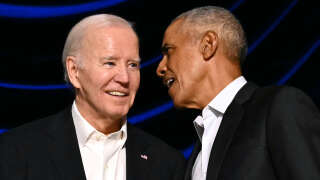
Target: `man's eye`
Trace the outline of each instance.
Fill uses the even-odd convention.
[[[104,65],[110,66],[114,66],[116,64],[113,62],[105,62]]]
[[[128,65],[132,68],[139,68],[139,63],[131,63]]]

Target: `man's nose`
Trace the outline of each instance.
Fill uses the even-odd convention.
[[[163,77],[165,74],[167,70],[166,66],[166,62],[165,58],[162,58],[162,59],[159,64],[157,68],[156,72],[159,77]]]
[[[119,68],[116,75],[115,74],[114,80],[119,83],[124,84],[128,84],[129,82],[129,75],[128,68],[126,67],[119,67]]]

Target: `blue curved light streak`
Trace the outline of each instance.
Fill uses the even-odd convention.
[[[313,53],[320,45],[320,40],[319,38],[307,52],[304,56],[300,58],[297,62],[286,74],[286,75],[281,78],[277,83],[277,85],[281,85],[286,83],[301,67],[309,58]]]
[[[161,55],[160,55],[156,57],[146,61],[140,65],[140,68],[143,68],[148,66],[161,60],[163,56]]]
[[[100,1],[96,1],[87,3],[73,5],[59,6],[44,6],[16,5],[10,4],[0,3],[0,16],[4,17],[15,18],[21,18],[25,19],[34,18],[45,18],[58,17],[77,14],[93,11],[103,8],[104,8],[116,5],[127,0],[98,0]]]
[[[18,84],[6,83],[0,82],[0,87],[12,89],[16,89],[31,90],[57,90],[70,88],[71,86],[67,84],[63,84],[49,85],[28,85]]]
[[[233,4],[233,5],[228,9],[232,12],[240,6],[245,0],[239,0]]]
[[[298,0],[293,0],[289,5],[282,13],[266,30],[253,44],[252,43],[248,49],[248,54],[249,54],[253,51],[254,51],[257,46],[274,30],[286,16],[296,4],[297,4]]]
[[[173,107],[173,102],[171,101],[169,101],[155,108],[145,112],[138,115],[133,116],[128,118],[128,121],[132,124],[136,124],[141,122],[149,118],[153,117],[162,113],[166,111],[167,111]]]
[[[0,134],[6,132],[8,130],[6,129],[0,129]]]

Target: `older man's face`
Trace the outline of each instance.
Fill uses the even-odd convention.
[[[134,32],[129,27],[99,27],[101,28],[92,29],[87,32],[83,42],[84,42],[80,52],[80,67],[77,76],[79,87],[75,87],[78,89],[77,99],[77,103],[82,107],[82,111],[90,118],[104,118],[119,119],[125,117],[134,101],[135,96],[139,86],[140,80],[140,74],[139,65],[140,61],[139,54],[138,40]]]
[[[168,88],[168,92],[173,100],[176,107],[198,108],[196,104],[198,100],[197,97],[197,93],[201,87],[202,80],[203,80],[206,73],[203,68],[203,64],[201,61],[201,55],[199,49],[199,43],[191,41],[191,38],[188,33],[183,32],[179,31],[182,21],[178,20],[170,25],[167,29],[165,33],[162,45],[163,57],[157,69],[158,76],[162,78],[164,83]]]

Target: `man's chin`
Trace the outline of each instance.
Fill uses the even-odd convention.
[[[122,119],[126,117],[128,112],[116,112],[112,113],[113,120],[114,119]]]
[[[174,107],[178,109],[185,109],[186,108],[184,104],[183,105],[182,101],[177,98],[178,97],[171,96],[172,99],[174,104]]]
[[[177,109],[182,110],[182,109],[186,109],[186,107],[179,105],[174,103],[174,107]]]
[[[108,115],[112,118],[110,119],[120,120],[126,117],[128,113],[128,109],[126,108],[119,108],[119,109],[115,107],[115,108],[110,110],[107,114],[110,114]]]
[[[177,97],[179,96],[173,96],[175,97],[171,97],[173,101],[174,105],[175,108],[180,109],[201,109],[201,108],[197,106],[197,104],[193,101],[192,101],[189,99],[183,98],[185,99],[181,98]]]

